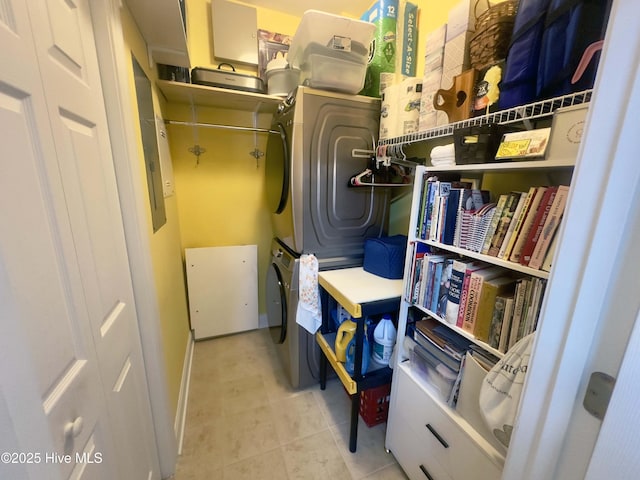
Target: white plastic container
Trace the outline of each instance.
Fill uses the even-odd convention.
[[[296,68],[292,68],[283,54],[279,52],[274,59],[269,62],[266,67],[266,74],[268,94],[271,95],[288,96],[290,92],[294,90],[299,83],[300,75],[300,70]]]
[[[364,84],[369,48],[376,27],[371,23],[309,9],[304,14],[293,38],[289,50],[289,61],[292,67],[301,69],[300,83],[316,88],[341,91],[347,93],[358,93]]]
[[[396,329],[389,315],[384,315],[374,330],[374,340],[372,358],[378,363],[384,365],[388,365],[394,346],[397,334]]]

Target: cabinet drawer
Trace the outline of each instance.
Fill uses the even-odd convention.
[[[500,478],[501,468],[499,461],[476,443],[472,437],[479,435],[468,426],[468,431],[462,427],[450,412],[448,407],[434,398],[421,387],[409,374],[409,367],[406,363],[399,367],[396,379],[398,383],[396,408],[400,411],[394,417],[407,424],[413,430],[421,449],[428,450],[432,458],[455,480],[473,478],[477,480],[495,480]]]
[[[411,480],[452,480],[445,467],[438,462],[436,452],[423,443],[424,441],[423,436],[416,432],[414,428],[413,423],[400,413],[398,413],[387,423],[387,446]]]

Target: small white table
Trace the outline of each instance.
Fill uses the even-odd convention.
[[[323,353],[320,365],[320,382],[322,391],[326,388],[327,363],[332,366],[352,400],[349,448],[351,452],[356,452],[358,419],[361,391],[389,383],[392,373],[389,367],[370,369],[364,376],[362,372],[363,338],[365,331],[364,326],[368,316],[398,312],[402,290],[402,280],[391,280],[366,272],[361,266],[344,269],[321,271],[318,275],[318,283],[327,295],[322,295],[322,327],[316,334],[316,339]],[[341,304],[357,323],[355,336],[356,340],[355,347],[354,374],[350,375],[346,370],[344,364],[338,361],[334,351],[335,335],[330,326],[331,310],[335,303]]]

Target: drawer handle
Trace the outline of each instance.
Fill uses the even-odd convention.
[[[426,424],[426,426],[429,430],[443,446],[445,448],[449,448],[449,444],[445,441],[435,429],[435,428],[430,425],[431,424]]]
[[[423,474],[430,480],[434,480],[434,479],[430,474],[424,465],[420,464],[419,467]]]

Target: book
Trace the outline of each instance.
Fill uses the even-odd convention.
[[[506,271],[501,267],[488,267],[490,268],[476,270],[469,275],[468,293],[462,316],[462,322],[460,326],[463,330],[473,335],[474,333],[479,303],[482,290],[486,282],[503,274]]]
[[[427,204],[428,194],[429,185],[430,185],[429,179],[430,177],[428,171],[423,174],[421,189],[419,208],[417,216],[416,226],[415,233],[416,238],[421,238],[421,234],[425,219],[425,213]]]
[[[558,231],[554,236],[550,246],[545,256],[545,258],[540,269],[547,272],[550,272],[553,264],[553,261],[558,241]]]
[[[499,343],[497,347],[498,350],[503,353],[506,353],[509,343],[509,337],[513,316],[514,302],[515,300],[513,295],[506,297],[504,312],[502,322]]]
[[[489,203],[489,192],[485,190],[465,188],[461,190],[456,217],[456,222],[454,232],[453,246],[461,247],[460,242],[463,225],[468,228],[469,223],[467,219],[470,219],[472,214],[480,209],[484,205]]]
[[[474,337],[479,340],[489,344],[489,338],[492,327],[492,322],[496,306],[497,296],[512,293],[515,287],[515,278],[508,276],[501,276],[492,279],[486,280],[481,287],[478,303],[473,333]]]
[[[482,248],[479,252],[483,254],[488,254],[489,249],[491,246],[493,236],[498,226],[498,224],[506,203],[509,196],[508,194],[504,194],[499,196],[492,218],[491,222],[485,234],[484,241]]]
[[[450,257],[445,259],[442,265],[442,272],[437,297],[434,292],[434,300],[436,300],[435,309],[433,305],[431,309],[439,318],[445,318],[447,301],[451,278],[453,263],[454,259]]]
[[[443,205],[443,198],[448,196],[451,186],[451,182],[437,181],[434,184],[434,196],[431,214],[431,221],[428,239],[432,241],[439,241],[439,234],[441,226],[441,209]]]
[[[525,243],[535,217],[540,205],[542,199],[548,187],[540,186],[542,187],[537,187],[535,195],[523,221],[511,253],[508,259],[513,262],[518,263],[520,258],[522,249]]]
[[[515,243],[515,241],[520,230],[524,219],[537,190],[537,187],[531,187],[527,193],[523,195],[514,212],[513,217],[502,245],[498,254],[498,258],[508,259]]]
[[[457,321],[460,304],[462,289],[467,268],[480,268],[484,265],[482,262],[463,259],[455,259],[452,264],[452,270],[450,280],[450,284],[448,292],[446,308],[444,317],[447,323],[455,325]]]
[[[433,212],[433,206],[437,185],[437,180],[432,178],[427,182],[426,204],[423,215],[424,217],[420,235],[420,238],[424,240],[427,239],[430,233],[431,225],[431,220]]]
[[[463,196],[464,189],[458,188],[453,188],[449,191],[449,195],[446,202],[443,225],[443,229],[441,237],[441,243],[448,245],[453,245],[457,219],[460,206],[461,197]]]
[[[458,315],[455,323],[457,327],[462,328],[465,313],[468,300],[469,288],[469,284],[471,279],[471,275],[474,271],[492,267],[490,265],[483,262],[478,265],[472,265],[466,269],[464,276],[460,294],[460,303],[458,311]]]
[[[509,340],[507,350],[513,346],[517,342],[523,310],[525,296],[529,281],[527,278],[518,279],[515,291],[513,313],[509,336]]]
[[[465,244],[467,249],[476,252],[480,252],[487,236],[489,228],[492,223],[493,217],[496,211],[496,204],[492,203],[488,203],[484,205],[472,215],[470,224],[468,237]]]
[[[420,286],[419,282],[420,278],[421,263],[424,256],[430,251],[430,247],[420,242],[413,243],[413,257],[411,265],[411,269],[408,278],[411,281],[408,281],[406,286],[405,297],[408,302],[414,302],[414,296],[415,294],[417,299],[417,291],[419,291]]]
[[[532,254],[539,237],[541,233],[549,211],[553,203],[558,187],[553,185],[552,187],[548,187],[537,211],[530,230],[522,249],[519,261],[522,265],[528,266]]]
[[[507,199],[499,221],[491,241],[490,247],[487,253],[488,255],[496,257],[498,254],[502,245],[517,206],[523,194],[522,192],[510,192]]]
[[[561,184],[558,189],[552,205],[547,216],[539,238],[531,255],[529,265],[531,268],[540,269],[544,260],[546,253],[550,246],[552,239],[558,228],[564,212],[569,193],[569,187]]]
[[[442,279],[442,275],[444,266],[445,258],[443,258],[440,262],[436,263],[435,267],[435,271],[430,299],[429,298],[430,303],[427,305],[425,305],[430,311],[435,313],[437,309],[439,291]]]
[[[498,294],[495,299],[488,336],[486,343],[498,350],[500,343],[500,339],[502,331],[503,322],[505,319],[505,314],[507,299],[513,297],[513,292]],[[515,286],[515,281],[514,279],[512,286]]]
[[[425,268],[425,281],[424,283],[425,287],[419,300],[418,301],[419,305],[429,308],[430,307],[437,266],[438,264],[443,262],[445,257],[442,255],[430,255],[425,258],[425,265],[422,267]]]

